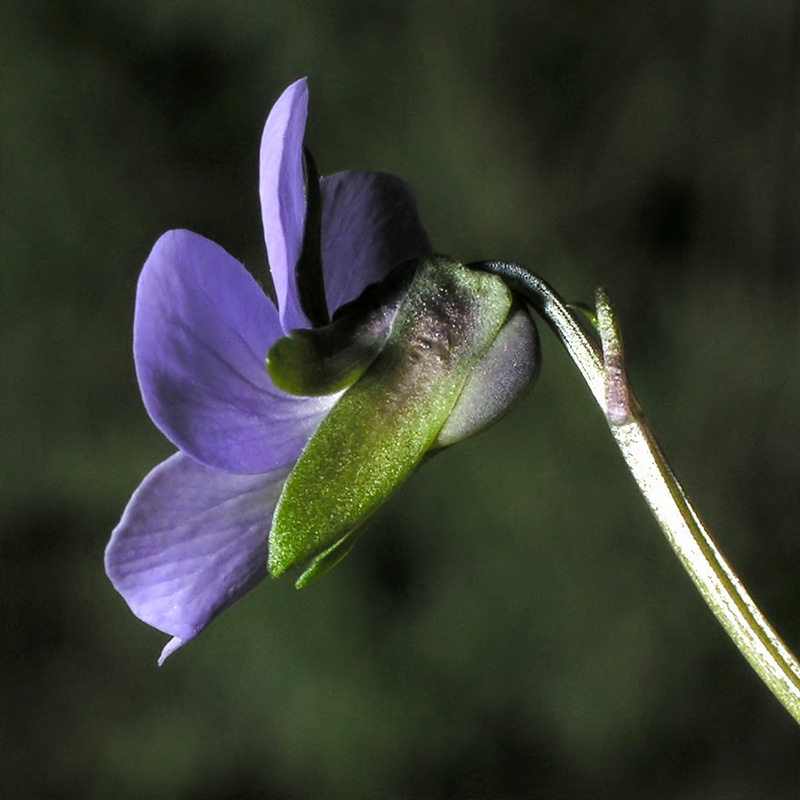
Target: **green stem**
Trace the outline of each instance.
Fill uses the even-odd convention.
[[[610,301],[604,290],[598,289],[596,298],[598,330],[601,342],[600,348],[579,324],[565,303],[550,286],[522,266],[497,262],[480,262],[469,266],[501,275],[511,288],[521,293],[542,315],[557,335],[578,367],[608,422],[612,434],[639,488],[675,553],[720,623],[756,672],[794,719],[800,724],[800,665],[767,621],[719,550],[683,491],[647,424],[632,394],[625,372],[621,338]]]

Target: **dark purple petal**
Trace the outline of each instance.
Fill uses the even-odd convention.
[[[157,240],[139,278],[134,325],[134,357],[144,403],[155,424],[177,447],[202,464],[236,473],[249,474],[266,472],[295,460],[336,397],[296,398],[275,389],[265,367],[265,357],[272,343],[283,334],[276,309],[244,267],[215,243],[189,231],[170,231]]]
[[[323,178],[321,182],[323,212],[322,223],[322,248],[324,276],[329,309],[333,312],[340,306],[358,297],[369,284],[381,281],[394,267],[407,260],[429,254],[432,250],[428,237],[419,220],[414,193],[410,186],[394,176],[382,173],[346,171]]]
[[[284,331],[310,326],[300,306],[294,275],[294,270],[301,251],[306,208],[303,173],[302,149],[307,115],[308,95],[306,78],[292,84],[283,92],[270,111],[262,136],[260,154],[260,193],[263,227],[269,262]]]
[[[232,475],[205,467],[178,453],[152,470],[134,493],[105,551],[105,567],[110,580],[138,618],[175,638],[164,648],[159,664],[176,649],[197,635],[214,617],[234,603],[266,576],[268,535],[275,506],[291,466],[263,475]]]

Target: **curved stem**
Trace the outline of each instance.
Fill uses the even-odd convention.
[[[762,680],[796,721],[800,724],[800,665],[767,621],[719,550],[683,491],[647,424],[632,394],[625,372],[621,337],[610,301],[604,290],[598,288],[596,299],[596,327],[600,337],[600,348],[578,322],[568,306],[548,284],[521,265],[494,261],[472,263],[469,267],[500,275],[510,288],[524,297],[548,322],[578,367],[608,422],[611,431],[641,492],[677,556],[720,623]]]

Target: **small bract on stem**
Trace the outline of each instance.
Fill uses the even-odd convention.
[[[666,460],[633,396],[625,370],[622,342],[617,319],[607,293],[600,287],[596,293],[595,327],[600,340],[598,345],[578,322],[568,306],[548,284],[520,264],[486,261],[467,265],[502,276],[511,288],[523,296],[544,318],[556,334],[581,372],[601,410],[639,488],[671,546],[706,602],[726,631],[759,676],[795,720],[800,724],[800,665],[765,618],[717,547]]]

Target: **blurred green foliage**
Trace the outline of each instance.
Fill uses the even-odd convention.
[[[299,594],[289,578],[263,585],[159,670],[154,662],[165,638],[134,619],[101,572],[104,542],[140,478],[170,451],[141,408],[129,348],[135,280],[152,243],[168,227],[187,227],[216,240],[261,276],[266,274],[257,197],[257,146],[266,111],[286,83],[307,73],[311,88],[310,145],[323,172],[359,167],[396,173],[416,186],[425,222],[438,249],[464,261],[490,257],[527,262],[570,299],[590,299],[596,282],[608,286],[623,322],[634,384],[666,451],[719,542],[787,643],[800,651],[800,313],[800,54],[798,3],[787,0],[461,2],[248,0],[9,0],[2,9],[0,356],[2,432],[0,538],[0,784],[6,797],[261,798],[796,797],[799,753],[796,726],[757,680],[703,605],[646,512],[579,377],[549,333],[544,333],[544,372],[531,398],[493,430],[432,460],[386,508],[346,562]]]

